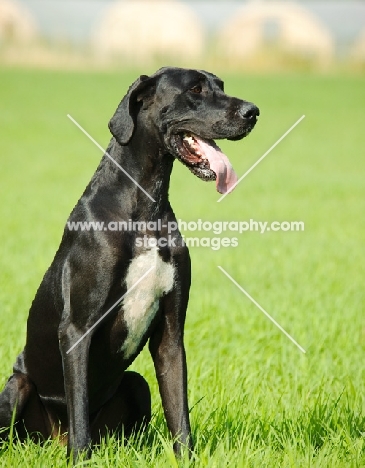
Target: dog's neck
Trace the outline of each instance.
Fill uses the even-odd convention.
[[[94,177],[106,187],[110,187],[115,192],[115,196],[120,199],[119,205],[125,214],[133,218],[152,220],[161,217],[169,209],[168,194],[171,173],[173,165],[173,157],[167,154],[162,154],[160,148],[149,145],[148,139],[135,136],[128,146],[122,146],[113,137]],[[135,155],[138,154],[138,161]]]

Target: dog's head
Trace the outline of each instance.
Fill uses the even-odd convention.
[[[254,104],[225,94],[223,88],[223,82],[216,76],[205,71],[176,68],[163,68],[150,76],[143,75],[132,84],[109,123],[110,132],[122,146],[128,144],[133,135],[137,122],[144,122],[144,126],[157,133],[158,137],[166,152],[182,162],[197,176],[204,180],[217,180],[217,191],[224,193],[231,190],[237,179],[228,158],[223,154],[215,143],[215,139],[239,140],[249,134],[256,122],[259,110]]]

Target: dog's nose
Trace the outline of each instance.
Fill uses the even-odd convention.
[[[260,114],[259,108],[253,104],[251,103],[245,103],[240,107],[239,112],[240,116],[245,119],[251,121],[256,120],[256,119]]]

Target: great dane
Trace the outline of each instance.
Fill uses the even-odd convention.
[[[151,400],[148,384],[139,374],[126,370],[148,341],[158,383],[167,424],[174,440],[174,453],[179,454],[184,447],[192,449],[187,393],[187,371],[183,334],[191,277],[189,252],[177,228],[172,232],[166,227],[177,221],[168,199],[169,182],[174,160],[180,161],[202,180],[216,180],[217,190],[221,193],[232,191],[237,179],[228,159],[215,143],[214,139],[238,140],[246,136],[255,125],[259,111],[254,104],[225,94],[222,81],[216,76],[205,71],[165,67],[150,76],[141,75],[130,87],[109,123],[112,139],[92,179],[69,217],[59,248],[37,291],[29,312],[26,343],[13,368],[13,372],[0,396],[0,428],[9,428],[13,419],[18,436],[24,437],[28,434],[42,439],[59,436],[68,446],[68,453],[76,459],[81,452],[90,453],[91,446],[109,431],[123,430],[124,436],[142,428],[151,418]],[[120,222],[143,221],[156,223],[157,229],[142,228],[135,230],[70,230],[70,223],[87,221]],[[155,241],[146,245],[136,241],[142,237]]]

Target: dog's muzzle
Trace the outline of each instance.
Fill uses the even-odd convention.
[[[213,139],[203,137],[194,132],[181,130],[173,133],[169,140],[171,146],[176,157],[189,168],[192,173],[204,180],[216,180],[217,191],[224,194],[233,190],[236,185],[237,177],[229,160],[226,155],[222,152]],[[245,101],[234,110],[234,117],[232,114],[232,126],[229,126],[226,121],[223,128],[215,128],[217,135],[230,134],[234,136],[224,136],[230,140],[237,140],[241,139],[249,134],[255,125],[260,112],[257,106],[252,103]]]

